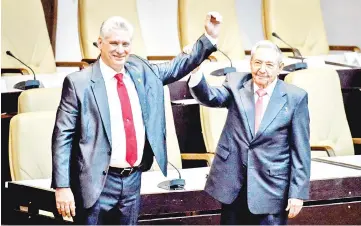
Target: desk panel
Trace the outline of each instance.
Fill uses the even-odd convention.
[[[361,209],[361,201],[357,201],[355,202],[349,202],[325,205],[305,206],[297,217],[292,219],[289,219],[288,224],[293,225],[361,225],[361,215],[360,217]]]
[[[178,173],[174,170],[169,170],[169,175],[166,179],[159,171],[149,172],[142,173],[141,206],[141,210],[139,220],[139,224],[218,224],[221,205],[203,191],[204,186],[209,168],[204,166],[203,168],[183,169],[181,171],[182,178],[186,180],[185,190],[175,191],[164,190],[157,187],[158,183],[168,179],[177,178]],[[311,181],[310,200],[305,201],[305,207],[298,217],[290,221],[291,224],[333,224],[337,222],[341,224],[359,224],[360,220],[359,216],[361,205],[361,170],[347,168],[330,164],[312,161],[311,170]],[[20,205],[27,207],[31,218],[36,217],[40,217],[38,213],[38,209],[52,212],[56,212],[55,207],[54,189],[50,189],[50,179],[43,179],[41,180],[35,180],[12,182],[8,184],[6,196],[7,202],[2,206],[14,216],[20,211],[12,211]],[[361,156],[351,156],[348,161],[353,161],[357,162],[361,161]],[[59,224],[59,218],[54,219],[54,224]],[[16,218],[9,221],[13,222],[20,219]]]

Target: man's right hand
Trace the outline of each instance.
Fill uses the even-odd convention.
[[[56,207],[58,211],[58,213],[64,217],[68,217],[75,216],[75,203],[73,194],[70,188],[56,188],[55,194],[56,202]]]

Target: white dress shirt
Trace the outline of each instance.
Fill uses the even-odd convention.
[[[261,114],[261,121],[259,122],[262,122],[263,117],[266,110],[271,97],[275,87],[278,79],[277,78],[264,89],[267,93],[267,94],[263,96],[263,106]],[[256,104],[257,101],[259,97],[257,93],[256,92],[260,89],[253,81],[254,97],[254,103]]]
[[[115,167],[121,168],[130,167],[129,163],[126,160],[126,142],[125,131],[123,121],[122,111],[120,101],[117,90],[117,81],[114,76],[118,73],[117,72],[105,64],[100,57],[99,61],[100,65],[100,69],[104,79],[108,100],[109,109],[110,115],[112,150],[110,166]],[[130,100],[133,117],[133,120],[135,128],[137,144],[137,160],[134,165],[135,166],[139,165],[142,159],[145,140],[145,129],[143,120],[141,107],[136,89],[134,84],[128,72],[123,69],[123,81],[126,87]]]

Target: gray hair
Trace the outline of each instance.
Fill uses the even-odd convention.
[[[280,49],[277,45],[272,42],[268,40],[260,40],[262,41],[258,41],[252,48],[251,53],[251,59],[252,59],[255,53],[258,48],[269,48],[275,50],[278,55],[277,60],[279,64],[282,63],[283,55]]]
[[[114,16],[109,18],[103,22],[100,28],[100,37],[105,38],[107,34],[114,30],[121,30],[129,32],[129,33],[132,39],[134,30],[133,26],[128,22],[128,21],[123,18],[119,16]]]

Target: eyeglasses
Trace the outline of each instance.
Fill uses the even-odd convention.
[[[265,65],[265,69],[268,70],[272,70],[276,68],[277,66],[277,64],[272,62],[264,62],[257,60],[256,60],[252,62],[253,66],[257,69],[263,68],[262,67],[264,63]]]

